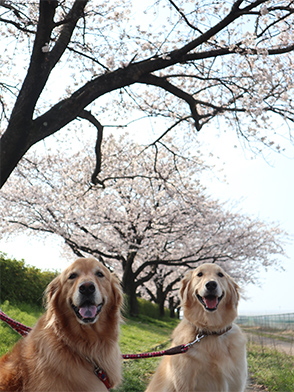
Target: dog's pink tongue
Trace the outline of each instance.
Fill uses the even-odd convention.
[[[80,315],[84,318],[94,318],[96,316],[97,308],[98,307],[91,305],[93,306],[85,306],[80,308],[79,311]]]
[[[204,301],[208,309],[213,309],[217,306],[218,300],[218,298],[216,297],[210,296],[208,297],[204,297]]]

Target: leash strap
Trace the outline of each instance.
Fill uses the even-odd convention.
[[[9,317],[0,309],[0,319],[5,322],[14,330],[20,334],[20,335],[25,336],[31,331],[31,328],[26,326],[25,325],[14,320]]]
[[[109,381],[106,373],[99,367],[95,361],[90,359],[89,357],[85,357],[85,358],[88,362],[94,366],[94,374],[98,377],[100,381],[102,381],[106,388],[109,390],[111,389],[111,385]]]
[[[97,377],[102,381],[108,390],[112,389],[111,388],[111,386],[108,379],[106,374],[103,370],[98,367],[95,367],[94,372]]]
[[[124,354],[122,355],[123,359],[138,359],[145,358],[158,357],[166,355],[173,355],[183,353],[187,351],[189,347],[186,346],[188,345],[178,345],[180,346],[173,347],[169,349],[160,351],[143,353],[135,354]]]
[[[168,355],[173,355],[185,353],[191,347],[196,343],[199,343],[201,339],[205,337],[207,335],[202,334],[198,334],[195,340],[189,343],[184,345],[184,344],[170,348],[166,350],[136,354],[126,354],[122,355],[123,359],[136,359],[145,358],[158,357]]]
[[[166,355],[174,355],[184,353],[192,346],[196,343],[200,342],[201,339],[207,335],[204,334],[198,334],[193,342],[184,345],[184,344],[170,348],[166,350],[159,351],[135,354],[123,354],[122,357],[124,359],[138,359],[143,358],[158,357]],[[0,309],[0,319],[9,325],[13,329],[21,335],[26,336],[31,330],[31,328],[26,326],[23,324],[16,321],[9,317]],[[96,369],[101,370],[96,366],[95,371],[96,375]]]

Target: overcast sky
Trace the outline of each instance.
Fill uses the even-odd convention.
[[[208,188],[214,197],[224,200],[240,200],[240,206],[245,214],[249,214],[267,222],[279,222],[282,229],[293,237],[291,242],[285,247],[288,259],[281,257],[285,271],[278,272],[274,269],[261,272],[261,288],[250,285],[244,289],[248,298],[247,302],[242,300],[239,306],[239,313],[259,313],[290,312],[294,311],[293,297],[288,289],[293,286],[294,266],[294,205],[294,187],[293,183],[294,163],[294,150],[291,146],[284,155],[266,152],[266,160],[260,155],[254,156],[242,148],[235,134],[227,135],[223,134],[218,138],[215,133],[209,138],[205,135],[199,135],[200,140],[203,139],[207,150],[211,149],[215,155],[219,157],[219,164],[224,161],[224,172],[227,178],[227,184],[216,181],[208,181]]]

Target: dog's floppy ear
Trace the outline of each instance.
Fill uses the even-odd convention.
[[[119,308],[120,307],[122,306],[123,300],[123,295],[121,285],[119,280],[115,274],[111,274],[111,284],[114,300],[114,305]]]
[[[46,308],[48,308],[50,304],[50,303],[54,298],[60,287],[60,276],[58,276],[52,280],[47,287],[44,294],[44,304]]]
[[[187,303],[191,300],[190,295],[190,285],[192,277],[193,271],[188,271],[190,272],[187,272],[181,282],[179,293],[182,305],[185,304],[189,304]]]
[[[229,290],[229,294],[231,299],[231,304],[236,308],[237,308],[240,296],[239,293],[240,288],[236,282],[228,275],[227,276]]]
[[[57,309],[56,303],[58,298],[58,293],[60,292],[61,286],[60,279],[60,275],[54,279],[50,282],[45,291],[44,296],[44,305],[47,310],[46,316],[47,320],[47,324],[46,324],[45,328],[48,328],[55,323],[55,311],[53,310]]]

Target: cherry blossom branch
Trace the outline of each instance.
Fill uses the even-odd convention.
[[[189,22],[188,18],[186,16],[175,3],[174,1],[170,0],[168,0],[170,3],[176,10],[180,15],[181,17],[190,28],[196,31],[200,34],[203,34],[203,32],[195,26]]]
[[[117,260],[121,261],[122,260],[122,256],[121,255],[117,255],[105,253],[95,248],[91,248],[84,245],[80,245],[78,244],[74,241],[69,238],[65,238],[63,237],[66,244],[77,251],[81,251],[91,255],[95,255],[99,257],[100,260],[103,260],[104,265],[105,263],[105,262],[104,258],[109,259]]]
[[[3,23],[12,25],[17,28],[17,29],[26,33],[33,34],[37,33],[34,31],[36,30],[31,30],[26,27],[24,27],[19,23],[0,17],[0,22],[4,22]]]
[[[190,108],[192,117],[194,120],[197,131],[200,131],[201,127],[199,121],[199,115],[196,108],[196,102],[193,97],[193,96],[187,93],[169,82],[168,82],[166,78],[158,77],[151,73],[147,74],[141,76],[139,80],[140,83],[148,84],[160,87],[181,99],[187,102]]]
[[[201,129],[210,119],[221,113],[230,113],[239,133],[241,118],[238,113],[252,113],[250,104],[259,101],[260,91],[253,91],[252,96],[249,94],[255,80],[261,72],[257,72],[257,76],[251,75],[252,84],[248,88],[247,100],[243,97],[242,83],[236,87],[242,90],[234,92],[224,105],[217,103],[224,101],[221,90],[218,99],[211,103],[208,97],[205,103],[204,93],[212,93],[216,86],[210,83],[210,67],[213,72],[214,61],[207,65],[206,59],[216,60],[221,56],[238,56],[248,61],[251,56],[268,56],[281,55],[294,51],[294,44],[286,39],[292,22],[290,17],[294,11],[291,2],[266,8],[268,2],[261,0],[249,2],[244,0],[234,1],[232,6],[220,22],[209,27],[203,33],[189,21],[189,16],[184,13],[175,0],[170,0],[171,7],[180,18],[179,23],[192,30],[192,36],[199,34],[195,39],[178,41],[176,49],[168,50],[161,54],[150,49],[150,57],[144,59],[144,50],[139,60],[135,62],[138,51],[132,52],[132,60],[128,62],[118,56],[117,65],[106,66],[93,55],[95,47],[86,42],[85,28],[86,18],[93,13],[84,14],[87,0],[75,1],[71,3],[69,12],[59,20],[55,21],[60,2],[53,0],[42,0],[39,4],[40,13],[30,62],[27,73],[8,122],[8,127],[1,138],[0,187],[4,184],[9,176],[20,160],[32,145],[56,132],[77,118],[87,106],[107,93],[136,84],[159,87],[178,98],[189,105],[191,115],[187,116],[185,111],[176,114],[176,119],[193,119],[197,130]],[[44,112],[37,104],[52,71],[67,49],[73,51],[90,63],[84,67],[93,75],[83,86]],[[233,29],[237,20],[244,15],[262,17],[265,11],[270,13],[267,28],[260,24],[259,41],[255,38],[255,45],[243,38],[234,43],[233,35],[227,28],[232,24]],[[175,115],[167,106],[164,110],[146,98],[141,107],[139,97],[135,103],[144,111],[167,117]],[[280,110],[278,104],[267,107],[268,103],[262,104],[260,111],[277,113],[292,121],[290,100],[287,109],[284,103],[287,98],[285,92],[285,97],[281,97],[282,109]],[[189,74],[194,65],[196,72],[191,77],[200,78],[206,74],[208,83],[200,83],[197,92],[187,78],[183,83],[183,74],[187,68]],[[0,0],[0,6],[4,6],[11,11],[11,24],[21,24],[23,18],[20,11],[12,3]],[[160,76],[154,72],[166,70],[173,72],[173,66],[176,71],[182,69],[176,82],[171,84],[171,76]],[[227,80],[223,79],[223,86],[229,89],[229,80],[235,77],[229,71]],[[281,28],[281,45],[273,35],[278,27]],[[97,75],[92,63],[104,68],[105,73]],[[281,69],[276,69],[282,79],[287,72],[285,63]],[[166,35],[164,41],[167,48],[175,48],[175,42],[169,42]],[[80,41],[72,38],[75,28],[81,32]],[[265,33],[268,44],[261,48],[259,46]],[[111,64],[115,63],[115,55],[110,54],[108,59]],[[226,36],[226,30],[229,38],[227,43],[217,39]],[[84,25],[80,28],[77,22],[84,17]],[[285,85],[291,89],[291,81],[287,82],[285,77]],[[54,30],[57,26],[61,27],[54,37]],[[240,71],[242,80],[246,81],[246,76]],[[33,20],[24,24],[28,29]],[[253,118],[259,119],[259,114],[253,114]],[[102,52],[100,58],[105,58],[106,54]],[[44,114],[39,116],[35,108]],[[269,89],[270,80],[265,87]],[[259,113],[257,106],[253,109]],[[282,22],[282,26],[278,26],[278,22]],[[104,35],[108,27],[105,25]],[[146,41],[152,41],[147,36]],[[94,176],[94,182],[99,180]]]

